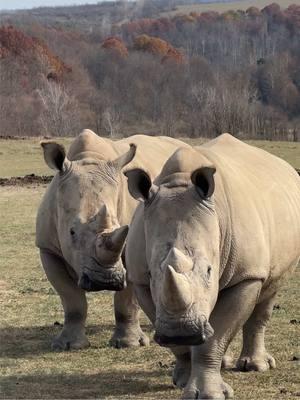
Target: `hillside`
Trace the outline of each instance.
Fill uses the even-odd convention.
[[[283,9],[276,2],[259,9],[253,6],[243,10],[194,12],[156,17],[155,13],[165,7],[166,1],[146,1],[139,10],[136,3],[107,3],[94,6],[43,8],[2,15],[2,27],[0,31],[1,56],[0,107],[1,126],[0,135],[42,136],[72,136],[84,128],[90,128],[102,135],[121,136],[135,133],[162,134],[174,136],[210,137],[226,131],[243,138],[254,138],[299,140],[300,134],[300,5],[295,4]],[[107,23],[96,22],[105,18]]]
[[[256,7],[261,9],[270,4],[272,2],[269,0],[236,0],[238,1],[218,2],[203,2],[202,4],[196,3],[198,4],[177,5],[174,10],[167,11],[161,13],[160,17],[173,16],[179,14],[188,14],[192,12],[202,13],[208,11],[216,11],[220,13],[225,12],[229,10],[246,10],[251,7]],[[300,0],[279,0],[275,2],[282,8],[286,8],[292,4],[300,5]]]

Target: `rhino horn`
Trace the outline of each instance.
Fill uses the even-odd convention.
[[[112,162],[113,167],[118,170],[120,170],[130,162],[131,162],[135,155],[137,146],[135,144],[131,143],[130,145],[130,149],[124,154],[119,157],[113,161]]]
[[[109,213],[108,212],[106,205],[104,205],[101,210],[99,214],[100,226],[100,228],[104,229],[108,229],[111,228],[112,224],[111,217]]]
[[[174,268],[176,272],[182,273],[186,272],[191,271],[193,267],[193,263],[192,259],[188,257],[175,247],[172,247],[168,254],[166,259],[165,262],[166,265],[170,265]]]
[[[173,267],[167,264],[163,279],[162,296],[161,300],[165,310],[171,313],[181,312],[187,309],[191,305],[192,301],[192,293],[190,285],[186,277],[179,273],[175,271]]]
[[[106,245],[107,249],[113,251],[113,252],[121,254],[124,247],[129,228],[128,225],[121,226],[123,227],[118,228],[111,232],[105,234],[106,240]]]
[[[121,255],[125,245],[125,243],[129,228],[128,225],[125,225],[112,231],[99,234],[96,241],[96,256],[98,260],[103,266],[107,265],[109,267],[116,262],[117,262]]]

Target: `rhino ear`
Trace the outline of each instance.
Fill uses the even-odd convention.
[[[57,171],[63,172],[67,169],[70,163],[66,156],[66,152],[64,146],[61,145],[55,142],[49,141],[44,141],[40,143],[44,153],[44,158],[47,165],[52,169],[59,170]]]
[[[206,198],[207,198],[211,197],[214,192],[215,188],[214,173],[215,175],[216,169],[214,166],[206,166],[195,170],[191,175],[191,181],[192,181],[201,197]]]
[[[149,200],[155,188],[152,184],[151,178],[144,170],[140,169],[133,169],[125,172],[124,173],[128,180],[128,189],[132,197],[136,199],[136,200],[140,200],[144,201]]]
[[[136,145],[132,143],[130,145],[130,149],[124,154],[119,157],[113,161],[112,162],[113,166],[118,170],[120,170],[130,162],[131,162],[134,157],[136,153]]]

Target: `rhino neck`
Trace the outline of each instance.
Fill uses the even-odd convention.
[[[119,222],[121,226],[124,225],[130,224],[132,217],[137,205],[137,201],[129,194],[127,183],[125,176],[121,172],[120,176],[119,185],[118,191],[119,189],[118,198],[118,207],[117,214]]]

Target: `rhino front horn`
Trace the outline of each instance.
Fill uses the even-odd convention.
[[[128,233],[129,228],[127,224],[124,226],[120,227],[109,233],[105,234],[107,238],[106,243],[106,245],[107,249],[120,254],[123,250]]]
[[[103,266],[107,266],[109,267],[118,261],[121,255],[125,245],[125,243],[129,228],[128,225],[126,225],[109,232],[103,233],[98,235],[96,243],[96,256],[98,260]]]
[[[162,295],[161,300],[165,310],[171,313],[178,313],[184,311],[191,305],[192,301],[192,293],[190,285],[186,277],[181,274],[176,272],[172,266],[167,265],[163,279],[162,291]]]

